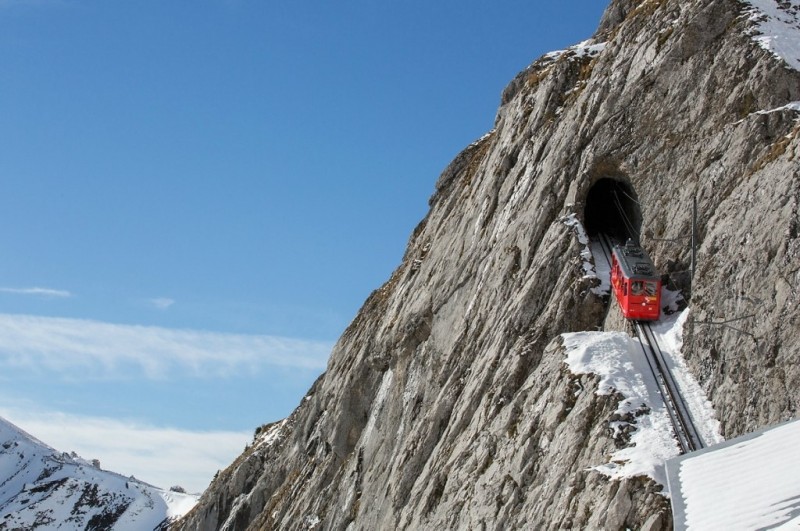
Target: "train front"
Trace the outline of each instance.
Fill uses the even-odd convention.
[[[628,303],[628,313],[627,318],[637,320],[658,320],[660,316],[660,302],[661,284],[660,279],[650,277],[645,278],[632,278],[630,281],[630,293]]]

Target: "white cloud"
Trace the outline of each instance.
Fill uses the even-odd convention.
[[[162,379],[177,375],[204,377],[221,377],[255,373],[263,368],[271,366],[318,370],[324,369],[332,347],[332,343],[261,335],[228,334],[193,330],[170,329],[151,326],[121,325],[88,320],[8,314],[0,314],[0,367],[58,372],[61,377],[73,379],[137,377],[143,375],[152,379]]]
[[[48,298],[67,298],[72,297],[72,293],[68,291],[55,289],[35,287],[31,288],[18,288],[0,287],[0,292],[15,294],[38,296]]]
[[[217,471],[226,468],[252,440],[252,432],[195,431],[156,427],[143,424],[106,418],[75,415],[58,412],[46,412],[28,408],[22,409],[0,408],[0,415],[43,442],[59,451],[74,451],[86,460],[99,459],[102,468],[127,476],[133,475],[139,479],[165,489],[178,484],[191,492],[199,492],[205,489]]]
[[[148,301],[151,305],[160,310],[165,310],[172,306],[176,302],[174,299],[162,297],[150,299]]]

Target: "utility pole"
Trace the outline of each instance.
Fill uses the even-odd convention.
[[[691,232],[691,272],[690,283],[692,291],[694,287],[694,280],[696,265],[696,236],[697,214],[697,204],[696,193],[693,197],[692,219]]]
[[[694,298],[694,281],[696,262],[696,235],[697,213],[697,205],[696,192],[693,196],[692,216],[691,229],[691,248],[690,281],[690,288],[691,298]],[[693,312],[692,314],[690,324],[690,356],[694,357],[695,351],[695,320]]]

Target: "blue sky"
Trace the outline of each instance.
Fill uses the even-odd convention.
[[[491,129],[502,89],[517,72],[545,52],[573,45],[594,33],[605,2],[439,1],[268,2],[261,0],[208,0],[192,2],[101,0],[0,0],[0,337],[0,413],[59,450],[74,450],[111,468],[162,485],[180,483],[198,491],[243,448],[257,425],[287,416],[323,369],[329,350],[370,292],[386,280],[401,258],[409,233],[423,217],[438,174],[462,148]],[[123,449],[120,439],[131,440],[144,432],[162,450],[195,443],[181,455],[207,455],[210,436],[219,452],[169,470],[141,459],[142,448]],[[94,426],[106,446],[87,444],[75,425]]]

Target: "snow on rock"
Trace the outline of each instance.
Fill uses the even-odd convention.
[[[666,287],[662,287],[661,296],[661,304],[662,312],[667,315],[672,315],[679,311],[681,305],[685,306],[685,302],[682,294],[678,291],[672,291]],[[665,316],[662,316],[662,320],[655,323],[656,324],[667,324],[669,329],[672,329],[674,324],[671,319]],[[673,331],[675,336],[674,340],[680,340],[682,335],[681,330]]]
[[[617,392],[625,397],[620,403],[610,426],[617,436],[620,432],[630,432],[630,440],[627,446],[614,453],[608,463],[597,465],[595,469],[613,479],[646,475],[663,485],[667,485],[664,464],[667,459],[677,456],[679,452],[672,430],[668,414],[638,340],[622,332],[577,332],[562,335],[567,353],[566,363],[573,374],[594,374],[600,378],[598,393],[604,394]],[[693,418],[700,426],[703,436],[714,443],[720,440],[719,426],[710,403],[695,380],[690,375],[680,354],[682,342],[681,332],[689,311],[664,318],[653,326],[657,339],[687,398]]]
[[[800,112],[800,101],[796,101],[774,109],[764,110],[757,111],[756,114],[769,114],[783,111],[788,110],[793,111]]]
[[[0,529],[106,529],[118,531],[154,529],[161,528],[185,514],[196,504],[199,496],[163,490],[134,479],[100,469],[73,454],[61,453],[41,442],[0,417]]]
[[[313,514],[305,517],[304,521],[304,525],[306,529],[311,530],[316,529],[320,525],[321,521],[320,517],[315,514]]]
[[[190,511],[197,503],[198,499],[198,495],[193,494],[181,493],[173,491],[165,491],[158,488],[158,493],[167,505],[167,517],[170,521],[177,520]]]
[[[620,419],[630,419],[635,428],[631,434],[630,445],[614,453],[608,463],[597,465],[595,469],[613,479],[645,475],[666,486],[664,467],[665,460],[678,455],[678,449],[673,438],[668,414],[661,399],[647,363],[636,340],[622,332],[578,332],[563,335],[570,371],[576,374],[592,373],[600,378],[599,392],[604,395],[617,391],[626,397],[620,404],[616,413]],[[625,421],[617,421],[613,427],[617,431],[625,429]]]
[[[587,57],[594,57],[603,51],[606,46],[606,42],[595,43],[591,40],[585,40],[564,50],[556,50],[545,54],[544,58],[554,61],[563,56],[580,58]]]
[[[264,426],[258,434],[256,444],[260,447],[270,447],[282,438],[289,422],[289,418]]]
[[[591,241],[582,225],[574,213],[561,218],[561,222],[570,227],[574,230],[579,242],[583,247],[580,255],[582,260],[582,266],[584,273],[584,278],[595,278],[599,279],[599,284],[591,289],[592,292],[600,296],[604,296],[610,294],[610,264],[607,263],[604,258],[597,258],[603,256],[599,242]]]
[[[751,7],[748,11],[749,19],[755,23],[756,29],[753,34],[754,39],[764,48],[784,60],[788,65],[796,70],[800,70],[800,0],[745,0]]]
[[[593,57],[602,52],[606,46],[606,42],[597,43],[593,43],[592,40],[585,40],[569,48],[567,51],[573,53],[575,57],[587,57],[585,56]]]

